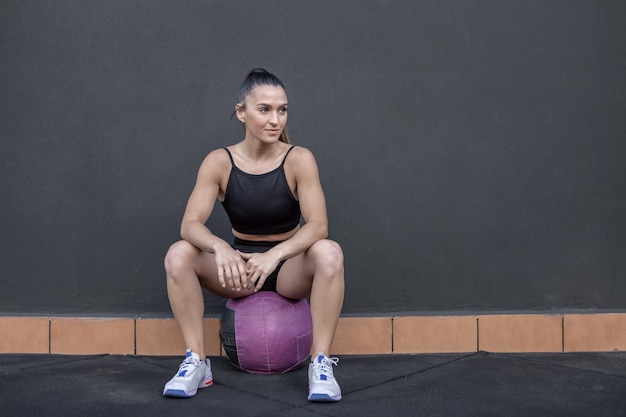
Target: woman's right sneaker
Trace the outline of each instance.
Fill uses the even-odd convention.
[[[163,396],[174,397],[179,397],[183,398],[192,397],[196,395],[198,388],[202,388],[207,387],[213,384],[212,371],[208,357],[204,362],[199,360],[199,356],[187,349],[185,360],[181,364],[175,376],[169,381],[165,385],[163,392]]]
[[[333,402],[340,401],[342,397],[341,390],[333,374],[333,365],[337,365],[339,358],[330,358],[321,353],[314,359],[309,366],[308,374],[309,382],[309,391],[308,400],[315,402]]]

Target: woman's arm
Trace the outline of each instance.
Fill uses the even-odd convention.
[[[321,184],[317,164],[313,154],[306,148],[297,147],[292,151],[295,155],[289,166],[294,168],[296,183],[296,192],[305,224],[289,239],[274,247],[272,251],[279,253],[281,260],[287,259],[306,251],[315,241],[328,237],[328,224],[325,198]]]
[[[189,198],[181,226],[181,237],[203,251],[215,254],[215,259],[219,281],[223,288],[227,285],[232,289],[239,290],[248,286],[244,260],[227,242],[213,234],[206,226],[206,222],[212,213],[216,200],[220,192],[223,172],[227,172],[230,162],[224,151],[216,150],[206,156],[199,169],[195,186]]]
[[[241,254],[247,261],[247,272],[251,283],[256,282],[256,291],[261,288],[266,278],[276,267],[280,261],[285,260],[304,252],[314,243],[319,240],[327,237],[328,227],[325,198],[321,185],[317,164],[313,155],[308,149],[298,147],[293,150],[291,154],[293,158],[288,159],[289,169],[295,173],[296,187],[296,192],[300,205],[301,212],[305,223],[293,236],[277,245],[265,253],[247,254]]]
[[[180,233],[182,238],[200,249],[204,251],[213,253],[215,250],[215,244],[219,245],[223,240],[212,234],[205,224],[212,212],[220,189],[221,177],[219,168],[222,164],[218,151],[214,151],[205,157],[198,171],[195,185],[188,200],[184,215],[182,220]]]

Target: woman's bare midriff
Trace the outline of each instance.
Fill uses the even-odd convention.
[[[284,241],[292,237],[299,230],[300,226],[297,227],[287,232],[279,234],[263,235],[257,235],[247,234],[241,233],[232,228],[233,235],[237,238],[243,240],[259,242],[275,242]]]

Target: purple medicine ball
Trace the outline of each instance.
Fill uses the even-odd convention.
[[[309,306],[306,300],[294,300],[285,298],[273,292],[263,291],[238,299],[228,299],[222,318],[220,328],[220,336],[225,352],[231,363],[243,371],[262,374],[284,373],[298,368],[308,359],[312,343],[312,320]]]

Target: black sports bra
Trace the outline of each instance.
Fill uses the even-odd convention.
[[[299,203],[291,191],[284,172],[284,164],[288,155],[294,147],[293,145],[287,152],[279,167],[269,172],[262,174],[249,174],[236,167],[232,155],[228,149],[224,148],[230,157],[232,167],[222,204],[230,220],[232,227],[240,233],[255,235],[267,235],[284,233],[292,230],[299,224],[301,215]]]

